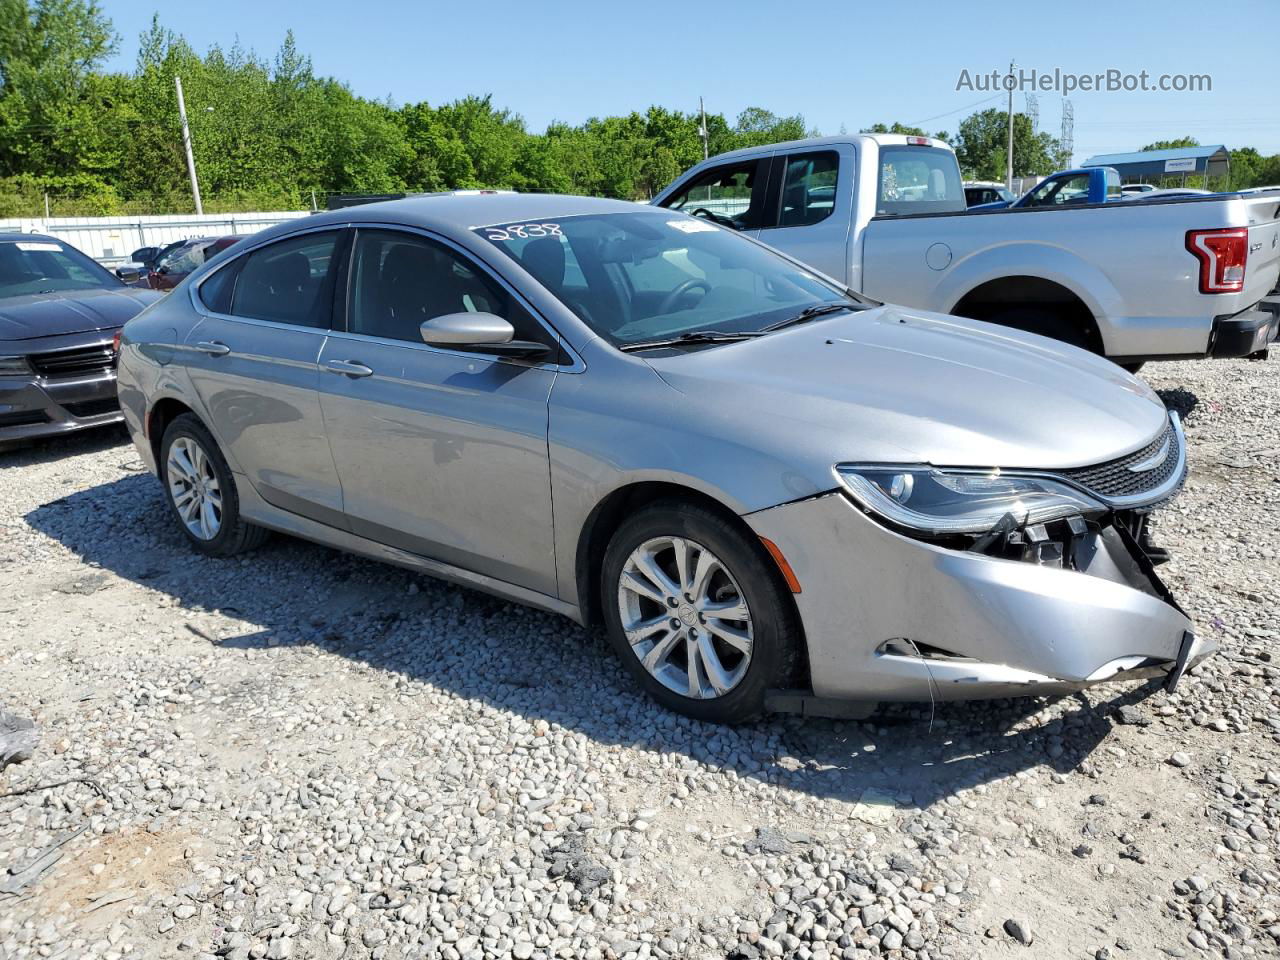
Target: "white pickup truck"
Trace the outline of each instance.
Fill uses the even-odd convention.
[[[815,138],[720,154],[695,167],[659,194],[652,203],[697,215],[748,234],[877,300],[981,319],[1039,333],[1082,346],[1132,367],[1152,359],[1263,356],[1280,328],[1280,297],[1275,294],[1280,270],[1280,191],[1099,203],[1071,203],[967,212],[961,174],[954,152],[945,142],[923,137],[878,134]]]

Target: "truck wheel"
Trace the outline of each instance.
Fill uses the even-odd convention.
[[[610,642],[626,667],[653,698],[670,709],[701,720],[731,724],[755,719],[763,713],[766,690],[790,681],[802,634],[794,605],[773,561],[754,537],[749,537],[727,518],[705,507],[677,500],[657,501],[623,523],[609,543],[602,570],[602,602]]]
[[[1069,318],[1055,311],[1030,307],[1014,307],[994,313],[982,318],[988,322],[1051,338],[1087,350],[1091,350],[1087,332]]]

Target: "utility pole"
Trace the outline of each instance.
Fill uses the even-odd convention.
[[[1012,193],[1013,187],[1013,110],[1014,62],[1011,61],[1007,86],[1008,90],[1008,124],[1006,186]]]
[[[700,125],[699,134],[703,140],[704,150],[704,161],[709,157],[709,132],[707,128],[705,110],[703,99],[700,95]]]
[[[198,183],[184,98],[182,84],[179,76],[175,75],[175,79],[184,151],[197,215],[203,215],[202,201]]]

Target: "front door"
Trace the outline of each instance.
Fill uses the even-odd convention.
[[[770,158],[765,155],[717,165],[694,175],[655,202],[660,206],[703,218],[754,237],[758,235],[761,225],[768,221],[768,182]]]
[[[339,248],[340,230],[299,234],[262,247],[228,264],[205,280],[197,292],[202,314],[183,346],[188,358],[185,367],[210,419],[209,425],[232,464],[266,501],[282,509],[326,523],[341,525],[341,490],[324,428],[318,390],[318,358],[329,330],[334,280],[329,266]]]
[[[484,311],[506,317],[516,328],[516,339],[554,340],[506,289],[455,248],[414,233],[387,229],[360,229],[354,241],[344,330],[332,332],[320,355],[321,407],[344,494],[344,509],[351,529],[360,536],[553,596],[556,588],[547,443],[548,399],[558,368],[427,346],[418,331],[424,320],[459,311]]]

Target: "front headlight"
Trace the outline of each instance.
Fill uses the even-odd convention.
[[[24,356],[0,356],[0,376],[4,375],[19,374],[26,374],[32,372]]]
[[[1106,506],[1064,483],[1045,478],[964,471],[946,471],[926,466],[844,465],[836,465],[836,473],[847,490],[860,505],[893,524],[928,534],[977,534],[986,532],[1010,512],[1020,524],[1045,522],[1072,515],[1100,513]]]

